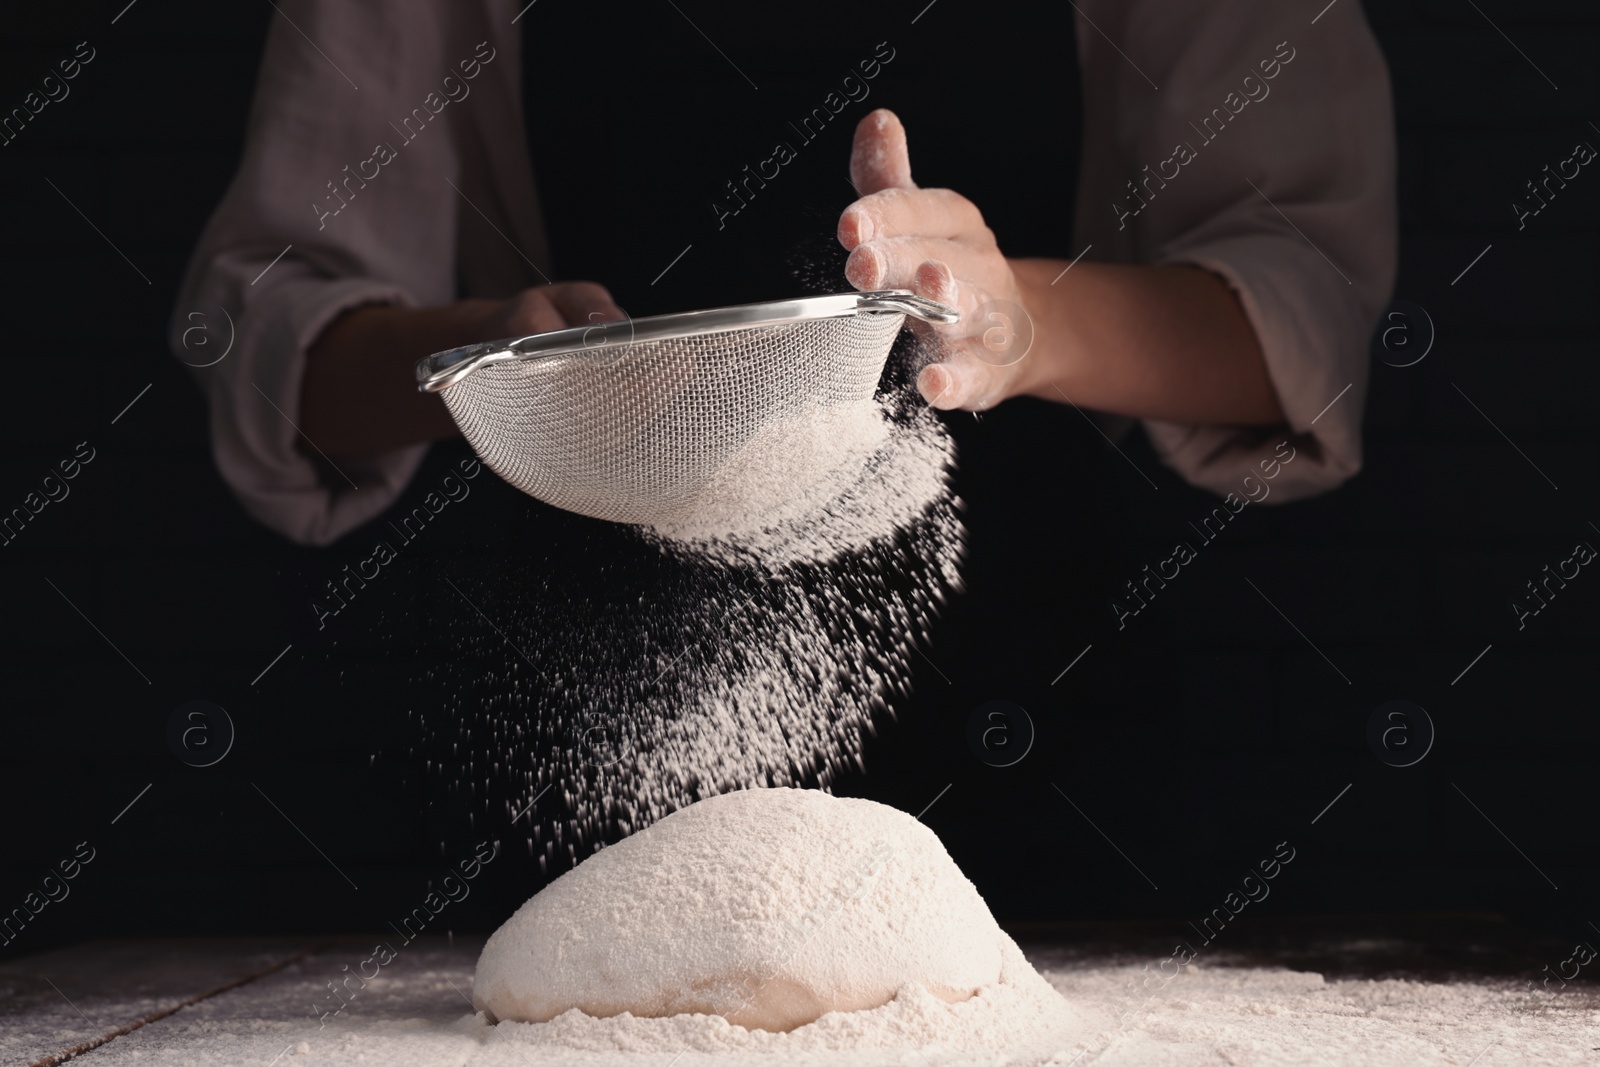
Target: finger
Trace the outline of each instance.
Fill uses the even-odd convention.
[[[845,273],[847,280],[861,291],[892,288],[905,289],[912,288],[916,273],[922,263],[932,260],[946,262],[962,257],[962,249],[949,240],[900,238],[888,240],[876,240],[857,247],[846,260]]]
[[[994,363],[995,353],[980,336],[966,336],[958,338],[935,337],[937,361],[922,368],[917,377],[917,388],[931,405],[941,409],[984,410],[1006,398],[1014,372],[1006,369],[1017,362]]]
[[[926,324],[931,328],[943,333],[948,337],[968,335],[977,316],[977,311],[988,299],[987,290],[978,285],[957,279],[946,263],[930,259],[917,267],[909,287],[914,294],[956,309],[960,315],[960,321],[952,324]]]
[[[592,323],[625,319],[626,315],[617,306],[606,288],[596,283],[586,282],[559,283],[545,288],[550,301],[566,320],[567,325],[576,326],[588,325]]]
[[[978,249],[996,248],[994,236],[985,224],[981,211],[966,197],[947,189],[902,190],[891,189],[863,197],[847,207],[841,217],[838,235],[842,244],[850,249],[871,240],[898,237],[936,237],[963,241]]]
[[[548,287],[540,287],[523,291],[512,298],[506,313],[506,327],[509,334],[525,335],[549,332],[566,328],[568,324],[564,315],[554,304],[549,296]]]
[[[977,257],[964,245],[945,239],[900,238],[874,241],[857,247],[846,260],[846,279],[861,290],[907,288],[917,291],[917,275],[929,261],[944,264],[964,282],[986,288],[996,288],[1004,284],[1004,260]]]
[[[919,331],[933,347],[936,362],[922,369],[916,383],[925,400],[941,409],[984,410],[999,400],[1005,377],[1002,368],[1012,364],[1009,351],[992,343],[981,310],[990,300],[986,290],[955,278],[947,264],[928,260],[917,267],[911,290],[918,295],[959,309],[961,322],[947,326],[924,325]]]
[[[985,395],[990,392],[991,368],[973,359],[954,358],[928,365],[919,372],[916,385],[920,393],[930,406],[943,410],[975,410],[989,406]]]
[[[914,189],[909,161],[904,127],[894,113],[886,109],[877,109],[866,116],[858,123],[853,140],[850,164],[850,178],[859,195],[864,196],[889,188]]]

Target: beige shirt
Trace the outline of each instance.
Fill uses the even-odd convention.
[[[195,311],[232,322],[228,355],[194,372],[209,397],[212,447],[219,470],[251,515],[295,541],[325,545],[386,509],[414,476],[427,445],[333,466],[302,445],[296,425],[307,349],[334,317],[362,303],[437,306],[464,296],[498,297],[544,281],[545,245],[522,120],[519,0],[347,2],[280,0],[268,34],[241,167],[201,237],[172,316],[171,347],[191,365],[198,362],[183,342]],[[1330,489],[1359,471],[1369,335],[1390,295],[1397,259],[1393,117],[1386,67],[1355,0],[1328,8],[1315,23],[1268,0],[1224,0],[1179,4],[1150,0],[1079,0],[1078,33],[1085,111],[1075,228],[1077,245],[1058,254],[1108,262],[1197,264],[1220,274],[1237,291],[1259,339],[1296,448],[1293,463],[1272,466],[1271,502],[1286,501]],[[1191,482],[1222,494],[1253,495],[1278,440],[1239,428],[1145,422],[1162,460]]]

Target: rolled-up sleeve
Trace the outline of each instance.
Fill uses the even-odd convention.
[[[299,400],[308,349],[323,330],[344,311],[366,304],[411,305],[413,300],[398,287],[362,278],[328,278],[306,275],[283,279],[244,302],[233,353],[215,367],[201,370],[209,401],[212,450],[218,470],[247,511],[259,521],[299,543],[326,545],[386,509],[407,485],[427,451],[423,444],[372,457],[329,459],[299,432]]]
[[[340,313],[364,305],[436,306],[457,298],[458,224],[464,196],[499,218],[504,214],[481,174],[462,175],[461,159],[480,135],[466,109],[503,110],[508,85],[516,85],[517,54],[506,55],[504,35],[482,48],[487,20],[478,4],[452,12],[422,0],[390,4],[281,0],[271,22],[239,170],[199,240],[174,309],[169,343],[192,368],[209,401],[211,441],[216,467],[248,513],[298,543],[326,544],[385,510],[410,481],[427,450],[423,444],[372,457],[330,459],[300,432],[299,400],[309,347]],[[189,341],[197,320],[220,348],[223,321],[231,331],[226,357],[201,367]],[[445,78],[453,83],[461,100],[448,99]],[[472,97],[486,87],[490,100]]]
[[[1315,22],[1260,0],[1173,6],[1145,0],[1133,4],[1085,3],[1079,24],[1085,103],[1084,148],[1076,217],[1078,233],[1094,258],[1111,262],[1194,265],[1216,273],[1235,291],[1259,341],[1298,458],[1282,467],[1270,499],[1280,502],[1324,492],[1356,474],[1362,463],[1361,420],[1367,381],[1369,336],[1390,296],[1398,261],[1393,116],[1387,68],[1357,3],[1334,5]],[[1236,491],[1281,438],[1253,428],[1144,421],[1157,454],[1191,483],[1221,493]]]

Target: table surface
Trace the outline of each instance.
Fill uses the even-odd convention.
[[[1542,993],[1529,988],[1544,956],[1553,972],[1571,950],[1490,919],[1468,917],[1423,924],[1366,922],[1359,936],[1336,935],[1326,919],[1261,924],[1251,941],[1203,949],[1193,970],[1139,998],[1127,993],[1172,954],[1156,924],[1088,924],[1015,931],[1029,958],[1086,1021],[1082,1031],[1051,1063],[1394,1063],[1494,1067],[1514,1061],[1595,1063],[1600,1056],[1600,988],[1587,978]],[[324,1025],[317,1014],[332,1003],[328,985],[357,970],[377,939],[370,937],[167,939],[96,942],[20,957],[0,964],[0,1063],[251,1065],[297,1067],[310,1063],[612,1063],[543,1046],[514,1048],[470,1018],[473,971],[482,938],[423,938],[406,947],[348,1010]],[[861,1061],[926,1064],[958,1061],[918,1052]]]

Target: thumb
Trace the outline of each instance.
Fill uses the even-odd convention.
[[[877,109],[863,118],[855,130],[850,163],[850,178],[859,196],[866,196],[890,188],[916,189],[912,179],[904,128],[897,116],[887,109]]]

